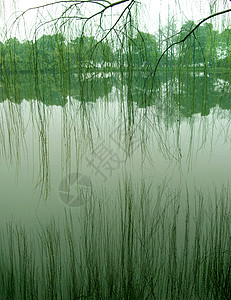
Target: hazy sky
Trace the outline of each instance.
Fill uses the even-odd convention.
[[[175,20],[180,24],[182,20],[191,19],[198,21],[210,14],[210,8],[209,3],[214,2],[214,0],[209,1],[197,0],[192,1],[184,0],[140,0],[142,9],[139,10],[140,19],[143,27],[142,29],[146,27],[149,32],[153,33],[157,31],[160,19],[162,25],[167,25],[168,14],[172,17],[174,16]],[[21,12],[29,8],[51,2],[51,0],[0,0],[1,7],[0,11],[1,15],[0,26],[2,35],[7,31],[8,35],[13,33],[12,28],[10,25],[14,19],[16,14],[17,16]],[[36,11],[31,11],[25,14],[25,20],[27,31],[26,37],[29,37],[36,20]],[[24,23],[21,23],[17,30],[17,37],[21,33],[20,39],[25,39]],[[46,13],[44,9],[41,16],[46,18]],[[222,6],[223,0],[218,0],[217,3]],[[230,0],[226,6],[231,7],[231,3]],[[52,10],[52,16],[55,16],[55,12]],[[6,20],[8,25],[4,27]],[[17,27],[13,26],[14,30]]]

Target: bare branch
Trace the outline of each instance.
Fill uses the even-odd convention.
[[[83,25],[83,30],[81,31],[84,31],[84,28],[87,22],[97,16],[100,15],[102,16],[103,15],[105,11],[118,5],[120,5],[126,2],[130,2],[128,6],[127,7],[128,7],[136,1],[134,0],[121,0],[117,2],[111,3],[107,6],[105,7],[100,11],[94,14],[87,18],[87,19]],[[126,10],[128,8],[124,9]]]
[[[125,8],[119,16],[118,18],[113,25],[104,36],[100,41],[99,40],[95,46],[96,48],[97,46],[97,45],[105,39],[106,39],[109,34],[114,30],[116,26],[119,22],[121,18],[122,18],[126,11],[126,10],[130,11],[130,10],[134,4],[135,2],[134,0],[130,2]]]
[[[52,18],[52,16],[49,20],[39,23],[35,30],[35,33],[42,27],[49,24],[54,23],[56,26],[60,20],[61,22],[60,27],[64,26],[69,20],[83,21],[82,28],[82,33],[84,32],[86,24],[91,20],[97,17],[100,17],[100,25],[101,25],[103,17],[106,11],[122,4],[129,3],[125,8],[120,14],[118,18],[112,27],[107,31],[106,36],[102,39],[105,39],[115,27],[118,23],[126,11],[130,9],[137,0],[120,0],[113,3],[107,0],[66,0],[59,0],[61,1],[52,2],[34,7],[29,8],[20,14],[14,21],[12,26],[28,12],[34,10],[41,11],[41,9],[59,5],[65,5],[65,7],[59,16]],[[93,5],[97,5],[101,8],[98,11],[88,16],[83,16],[80,12],[80,8],[78,13],[74,15],[71,15],[74,8],[78,9],[78,7],[81,7],[83,4],[89,6]]]

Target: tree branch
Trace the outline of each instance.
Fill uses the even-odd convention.
[[[69,5],[71,6],[64,10],[60,17],[55,18],[53,21],[54,21],[61,17],[71,8],[75,6],[76,8],[78,5],[85,4],[94,4],[103,7],[101,10],[94,14],[88,17],[83,18],[78,16],[72,17],[71,16],[68,18],[77,19],[85,19],[87,23],[87,21],[97,16],[98,15],[102,14],[107,10],[116,6],[124,3],[130,1],[131,3],[135,1],[136,0],[120,0],[116,2],[112,3],[110,1],[106,0],[59,0],[61,1],[52,2],[37,6],[33,7],[31,7],[22,12],[14,21],[12,26],[21,18],[28,12],[34,10],[39,10],[43,8],[55,6],[62,4],[71,4]],[[47,24],[51,22],[52,22],[52,19],[48,21],[43,24]]]
[[[184,43],[188,37],[192,34],[199,28],[201,24],[210,19],[216,16],[224,14],[231,12],[231,9],[226,9],[228,10],[221,11],[208,16],[200,21],[185,37],[179,41],[173,43],[164,50],[164,51],[159,58],[155,67],[154,71],[150,73],[148,77],[152,75],[155,77],[157,70],[157,69],[159,65],[161,60],[167,51],[174,46],[181,43]]]

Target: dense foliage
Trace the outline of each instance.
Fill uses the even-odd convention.
[[[6,74],[25,71],[41,70],[45,72],[49,71],[58,72],[65,72],[65,70],[80,70],[101,67],[127,67],[128,61],[134,68],[154,68],[158,58],[165,47],[169,44],[169,40],[174,41],[182,39],[196,24],[192,21],[187,21],[181,28],[180,33],[171,37],[164,41],[159,35],[153,35],[138,31],[134,38],[122,45],[117,44],[113,44],[111,40],[107,39],[98,42],[94,36],[79,36],[72,40],[67,40],[62,33],[58,33],[51,35],[43,35],[34,41],[30,41],[26,40],[21,42],[16,38],[11,38],[0,44],[0,55],[1,59],[0,64],[1,73]],[[196,30],[185,42],[174,47],[168,51],[161,63],[164,66],[172,67],[176,64],[187,65],[200,65],[229,67],[231,63],[231,29],[227,28],[220,32],[214,29],[212,23],[205,23]]]

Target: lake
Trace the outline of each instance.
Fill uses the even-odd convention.
[[[0,85],[0,121],[0,148],[1,198],[2,252],[11,249],[19,261],[22,254],[14,250],[21,242],[20,238],[25,237],[28,257],[34,253],[30,248],[30,234],[41,247],[34,255],[36,261],[42,255],[43,266],[52,265],[52,273],[48,266],[42,278],[45,285],[44,291],[38,284],[38,294],[49,299],[65,299],[65,286],[73,298],[84,294],[95,295],[90,299],[107,299],[108,295],[121,289],[131,296],[114,295],[114,299],[156,299],[166,294],[166,299],[180,299],[179,290],[190,291],[195,299],[202,291],[209,300],[219,292],[229,291],[230,285],[209,289],[204,282],[219,279],[209,277],[210,270],[216,267],[208,260],[202,264],[206,252],[211,254],[217,244],[222,245],[218,256],[223,262],[221,268],[227,276],[231,273],[228,268],[229,256],[220,254],[230,250],[230,226],[231,138],[231,86],[230,75],[220,74],[215,75],[208,72],[159,72],[153,83],[140,72],[134,72],[132,79],[124,72],[85,74],[80,80],[78,74],[73,74],[69,86],[64,86],[52,74],[44,76],[44,82],[33,89],[29,73],[22,75],[19,85],[16,89]],[[65,269],[66,280],[57,293],[62,259],[71,265],[75,259],[91,269],[80,269],[76,264],[77,276],[73,269]],[[154,289],[152,280],[155,272],[159,272],[156,281],[156,294],[150,294]],[[15,247],[10,246],[12,240],[9,228],[16,234]],[[76,247],[71,244],[72,230],[76,231]],[[68,254],[72,246],[77,249],[75,258]],[[145,289],[136,290],[137,282],[145,283]],[[15,268],[28,268],[30,261],[26,259],[26,263]],[[117,274],[114,268],[117,264],[122,273]],[[193,276],[198,276],[200,283],[198,287]],[[104,278],[109,278],[114,292],[110,291],[110,284]],[[5,260],[9,270],[12,262]],[[84,281],[77,283],[79,276]],[[36,270],[30,266],[31,274]],[[43,232],[36,238],[37,231]],[[195,272],[189,272],[192,265]],[[100,292],[97,297],[96,286]],[[46,249],[53,253],[51,257]],[[82,261],[82,254],[87,255]],[[40,275],[34,275],[38,279]]]

